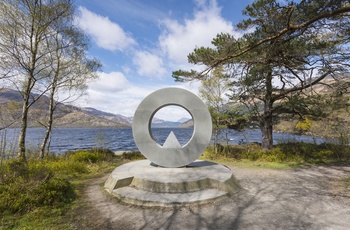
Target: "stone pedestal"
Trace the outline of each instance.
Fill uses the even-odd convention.
[[[230,169],[222,165],[211,162],[198,160],[189,164],[188,166],[179,168],[166,168],[155,165],[148,160],[142,160],[125,164],[118,167],[113,171],[105,183],[105,187],[106,191],[120,200],[125,203],[143,206],[157,206],[161,207],[180,206],[194,204],[204,204],[213,201],[223,199],[233,194],[239,190],[240,186],[238,182],[235,178]]]

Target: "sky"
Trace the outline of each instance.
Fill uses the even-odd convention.
[[[179,69],[188,70],[202,67],[190,65],[187,61],[187,55],[193,51],[195,47],[210,47],[212,39],[219,33],[230,33],[237,37],[242,34],[234,26],[243,19],[242,10],[253,1],[251,0],[137,0],[75,0],[78,26],[90,37],[90,45],[87,56],[99,59],[103,66],[99,74],[99,79],[89,82],[88,94],[73,103],[82,107],[92,107],[103,111],[130,117],[134,115],[137,107],[145,97],[154,91],[167,87],[177,87],[184,88],[198,95],[198,89],[201,82],[177,83],[172,77],[172,72]],[[174,107],[166,107],[157,113],[155,117],[165,120],[175,121],[183,117],[191,117],[185,110]]]

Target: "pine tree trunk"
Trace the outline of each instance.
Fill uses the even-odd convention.
[[[272,120],[272,116],[268,116],[266,117],[264,116],[261,121],[260,123],[260,127],[262,134],[262,148],[268,149],[272,149],[273,145],[273,129]]]
[[[262,134],[262,148],[267,149],[272,149],[273,145],[273,134],[272,136],[273,130],[273,119],[272,113],[273,105],[272,94],[273,90],[272,81],[272,72],[268,72],[265,79],[266,87],[266,91],[264,105],[264,109],[262,117],[260,119],[260,127]]]

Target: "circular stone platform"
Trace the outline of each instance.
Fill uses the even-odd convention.
[[[196,204],[201,204],[227,197],[239,190],[240,186],[229,168],[212,162],[198,160],[185,167],[179,168],[164,168],[155,165],[148,160],[142,160],[125,164],[118,167],[111,173],[105,184],[106,191],[117,198],[126,203],[145,206],[160,206],[164,207],[169,206]]]

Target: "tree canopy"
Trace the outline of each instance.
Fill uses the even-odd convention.
[[[50,91],[52,95],[56,94],[58,89],[76,89],[81,90],[86,86],[85,80],[90,77],[96,77],[93,73],[99,66],[98,62],[94,60],[90,60],[86,57],[86,53],[88,42],[85,35],[74,25],[74,6],[72,0],[8,0],[0,2],[0,71],[6,79],[11,82],[11,87],[16,87],[22,97],[21,129],[20,130],[18,154],[19,158],[25,159],[25,153],[26,149],[25,144],[28,114],[29,108],[44,94]]]
[[[198,65],[206,65],[205,69],[198,71],[193,70],[187,71],[179,70],[172,73],[176,81],[184,81],[196,79],[205,79],[211,71],[219,67],[224,69],[230,74],[231,88],[231,99],[237,100],[248,107],[252,119],[259,122],[262,133],[262,147],[271,149],[273,142],[272,133],[274,118],[281,114],[290,114],[302,116],[306,114],[321,115],[317,106],[318,98],[306,91],[326,78],[339,76],[345,72],[349,72],[349,49],[348,44],[350,36],[350,29],[349,16],[350,8],[349,1],[331,0],[322,0],[316,1],[308,0],[283,2],[275,0],[258,0],[245,8],[243,14],[249,17],[237,24],[237,28],[245,32],[242,37],[237,38],[229,34],[218,34],[212,41],[213,47],[199,47],[187,56],[189,62]]]

